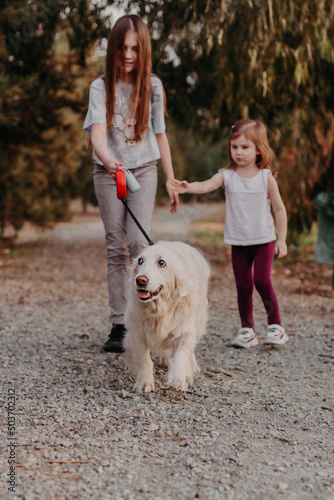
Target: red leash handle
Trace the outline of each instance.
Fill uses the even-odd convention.
[[[132,212],[128,206],[126,198],[127,196],[126,173],[122,168],[116,168],[116,182],[117,194],[117,198],[122,201],[123,204],[135,223],[142,233],[150,245],[154,244],[153,242],[146,233]]]
[[[125,200],[127,196],[126,179],[126,175],[125,171],[121,168],[117,168],[116,171],[116,179],[117,195],[118,199],[123,200]]]

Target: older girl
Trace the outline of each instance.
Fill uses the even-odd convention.
[[[268,143],[266,128],[260,121],[242,120],[231,127],[229,138],[229,164],[227,168],[219,170],[211,179],[202,182],[172,181],[177,193],[208,193],[222,186],[225,190],[226,198],[226,212],[224,241],[232,246],[232,264],[237,289],[239,313],[241,322],[241,328],[231,343],[232,346],[248,348],[257,345],[258,341],[254,328],[252,296],[254,284],[261,297],[267,313],[268,327],[264,344],[283,344],[289,339],[282,325],[277,297],[271,281],[271,272],[275,252],[280,259],[287,254],[286,238],[287,228],[287,215],[274,175],[273,164],[274,154]],[[273,207],[277,227],[278,237],[276,242],[274,222],[271,213]]]
[[[165,130],[165,96],[161,81],[151,74],[151,43],[147,27],[138,15],[126,15],[119,18],[109,34],[105,68],[105,74],[93,81],[90,87],[89,106],[83,129],[90,134],[93,151],[94,169],[94,187],[104,225],[107,248],[109,298],[112,328],[107,342],[103,348],[108,351],[122,352],[122,341],[125,333],[124,314],[126,299],[126,276],[129,253],[131,258],[136,257],[147,244],[145,239],[132,220],[128,216],[122,203],[117,199],[115,177],[116,167],[121,163],[133,173],[142,188],[134,193],[128,192],[127,204],[134,213],[148,234],[150,230],[157,185],[157,161],[160,157],[166,180],[166,187],[171,203],[171,212],[177,212],[178,198],[170,183],[174,176],[169,145]]]

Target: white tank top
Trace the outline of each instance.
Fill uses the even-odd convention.
[[[270,173],[270,169],[260,169],[258,173],[252,178],[242,178],[233,169],[221,169],[224,179],[226,202],[224,241],[228,244],[244,246],[267,243],[276,240],[274,221],[271,212],[271,205],[268,196],[268,176]]]

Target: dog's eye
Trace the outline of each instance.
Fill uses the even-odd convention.
[[[158,262],[159,267],[164,267],[166,266],[166,262],[164,260],[160,259]]]
[[[138,265],[142,265],[143,263],[143,258],[139,257],[138,260]]]

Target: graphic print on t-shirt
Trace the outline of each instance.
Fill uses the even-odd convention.
[[[118,113],[115,113],[112,122],[112,126],[124,133],[125,141],[128,146],[132,146],[136,144],[136,141],[134,140],[135,132],[136,119],[131,116],[131,112],[129,104],[131,101],[131,87],[127,86],[123,82],[119,82],[116,86],[115,95],[115,101],[117,108],[122,110],[122,114]]]
[[[123,132],[125,137],[125,142],[130,146],[134,145],[137,143],[134,139],[134,137],[136,121],[134,118],[128,118],[124,119],[122,115],[118,114],[115,114],[112,122],[112,126]]]

